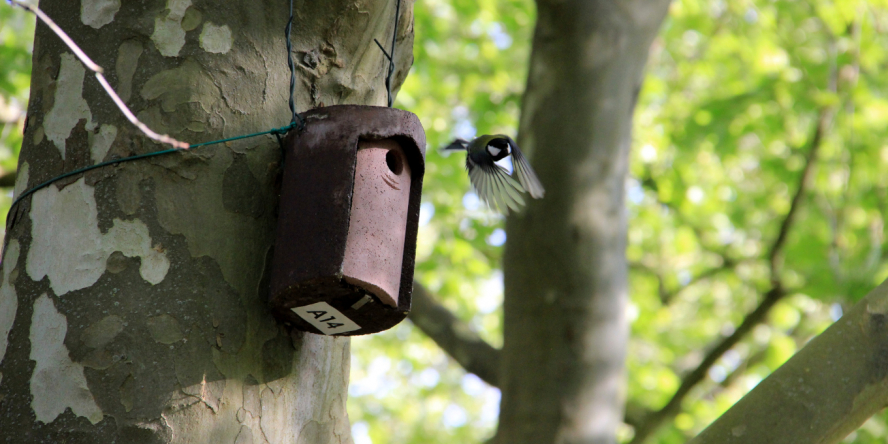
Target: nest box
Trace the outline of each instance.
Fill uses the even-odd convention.
[[[425,153],[425,135],[419,120],[414,114],[399,109],[365,106],[341,105],[310,110],[303,115],[306,125],[303,131],[292,131],[285,140],[284,169],[271,279],[270,305],[276,316],[302,330],[329,335],[353,335],[373,333],[390,328],[404,319],[411,308],[416,243]]]

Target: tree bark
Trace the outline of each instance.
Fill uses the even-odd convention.
[[[57,182],[23,200],[11,213],[0,277],[0,442],[135,443],[225,442],[246,443],[351,443],[345,404],[349,369],[349,340],[288,331],[273,320],[266,308],[268,263],[274,238],[281,151],[273,136],[265,136],[106,167]],[[289,123],[289,80],[284,32],[290,5],[285,0],[208,2],[177,0],[140,2],[43,0],[40,5],[105,71],[106,77],[141,120],[157,132],[195,143],[266,130]],[[37,25],[30,105],[15,194],[68,171],[95,163],[168,148],[149,141],[126,121],[92,76],[45,26]],[[292,36],[296,70],[296,110],[343,103],[385,105],[386,60],[372,40],[391,41],[396,2],[338,1],[296,2]],[[412,62],[412,1],[402,2],[393,85],[400,85]]]
[[[504,261],[505,285],[504,347],[501,358],[500,386],[503,394],[497,439],[499,443],[612,443],[623,416],[624,358],[628,332],[625,310],[627,294],[626,261],[626,212],[624,202],[624,184],[627,174],[632,117],[650,45],[667,11],[669,0],[643,1],[561,1],[540,0],[518,142],[530,157],[547,191],[544,199],[532,201],[525,212],[510,216],[507,222],[508,239]]]

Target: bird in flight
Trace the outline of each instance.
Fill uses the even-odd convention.
[[[509,208],[516,211],[526,204],[522,195],[525,191],[538,200],[544,196],[545,191],[534,171],[512,138],[505,135],[481,135],[470,142],[459,138],[443,149],[446,150],[467,150],[466,165],[470,180],[478,196],[491,207],[507,215]],[[494,163],[511,155],[513,172],[510,176],[508,170]]]

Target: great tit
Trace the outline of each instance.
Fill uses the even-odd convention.
[[[443,150],[467,150],[466,165],[470,180],[479,197],[492,208],[507,214],[509,209],[517,211],[526,204],[521,194],[526,191],[534,198],[538,199],[544,196],[545,190],[528,162],[513,139],[505,135],[481,135],[470,142],[458,138]],[[512,155],[513,175],[509,174],[507,170],[494,162]],[[517,180],[512,176],[517,176]]]

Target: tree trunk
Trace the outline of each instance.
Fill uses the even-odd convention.
[[[615,432],[622,419],[624,384],[624,359],[628,328],[624,313],[628,294],[625,263],[626,223],[624,193],[631,133],[632,115],[650,45],[667,11],[669,0],[643,1],[560,1],[538,0],[538,14],[518,142],[529,153],[547,191],[545,198],[530,202],[527,211],[507,219],[508,241],[504,258],[505,288],[504,343],[500,381],[503,394],[497,439],[499,443],[615,443]]]
[[[110,166],[58,181],[23,200],[10,215],[0,290],[0,442],[165,443],[169,442],[308,443],[352,442],[345,407],[349,366],[349,339],[288,332],[266,310],[268,261],[273,246],[281,152],[273,136],[265,136]],[[289,74],[284,36],[289,6],[287,0],[207,2],[176,0],[140,2],[43,0],[41,5],[105,71],[107,78],[141,120],[157,131],[194,144],[288,125]],[[37,25],[31,96],[15,194],[71,170],[99,162],[167,148],[149,141],[124,118],[91,75],[47,27]],[[296,70],[297,109],[345,103],[385,105],[386,61],[372,40],[391,41],[396,2],[296,1],[292,35]],[[412,62],[412,2],[402,4],[394,84],[399,86]]]

